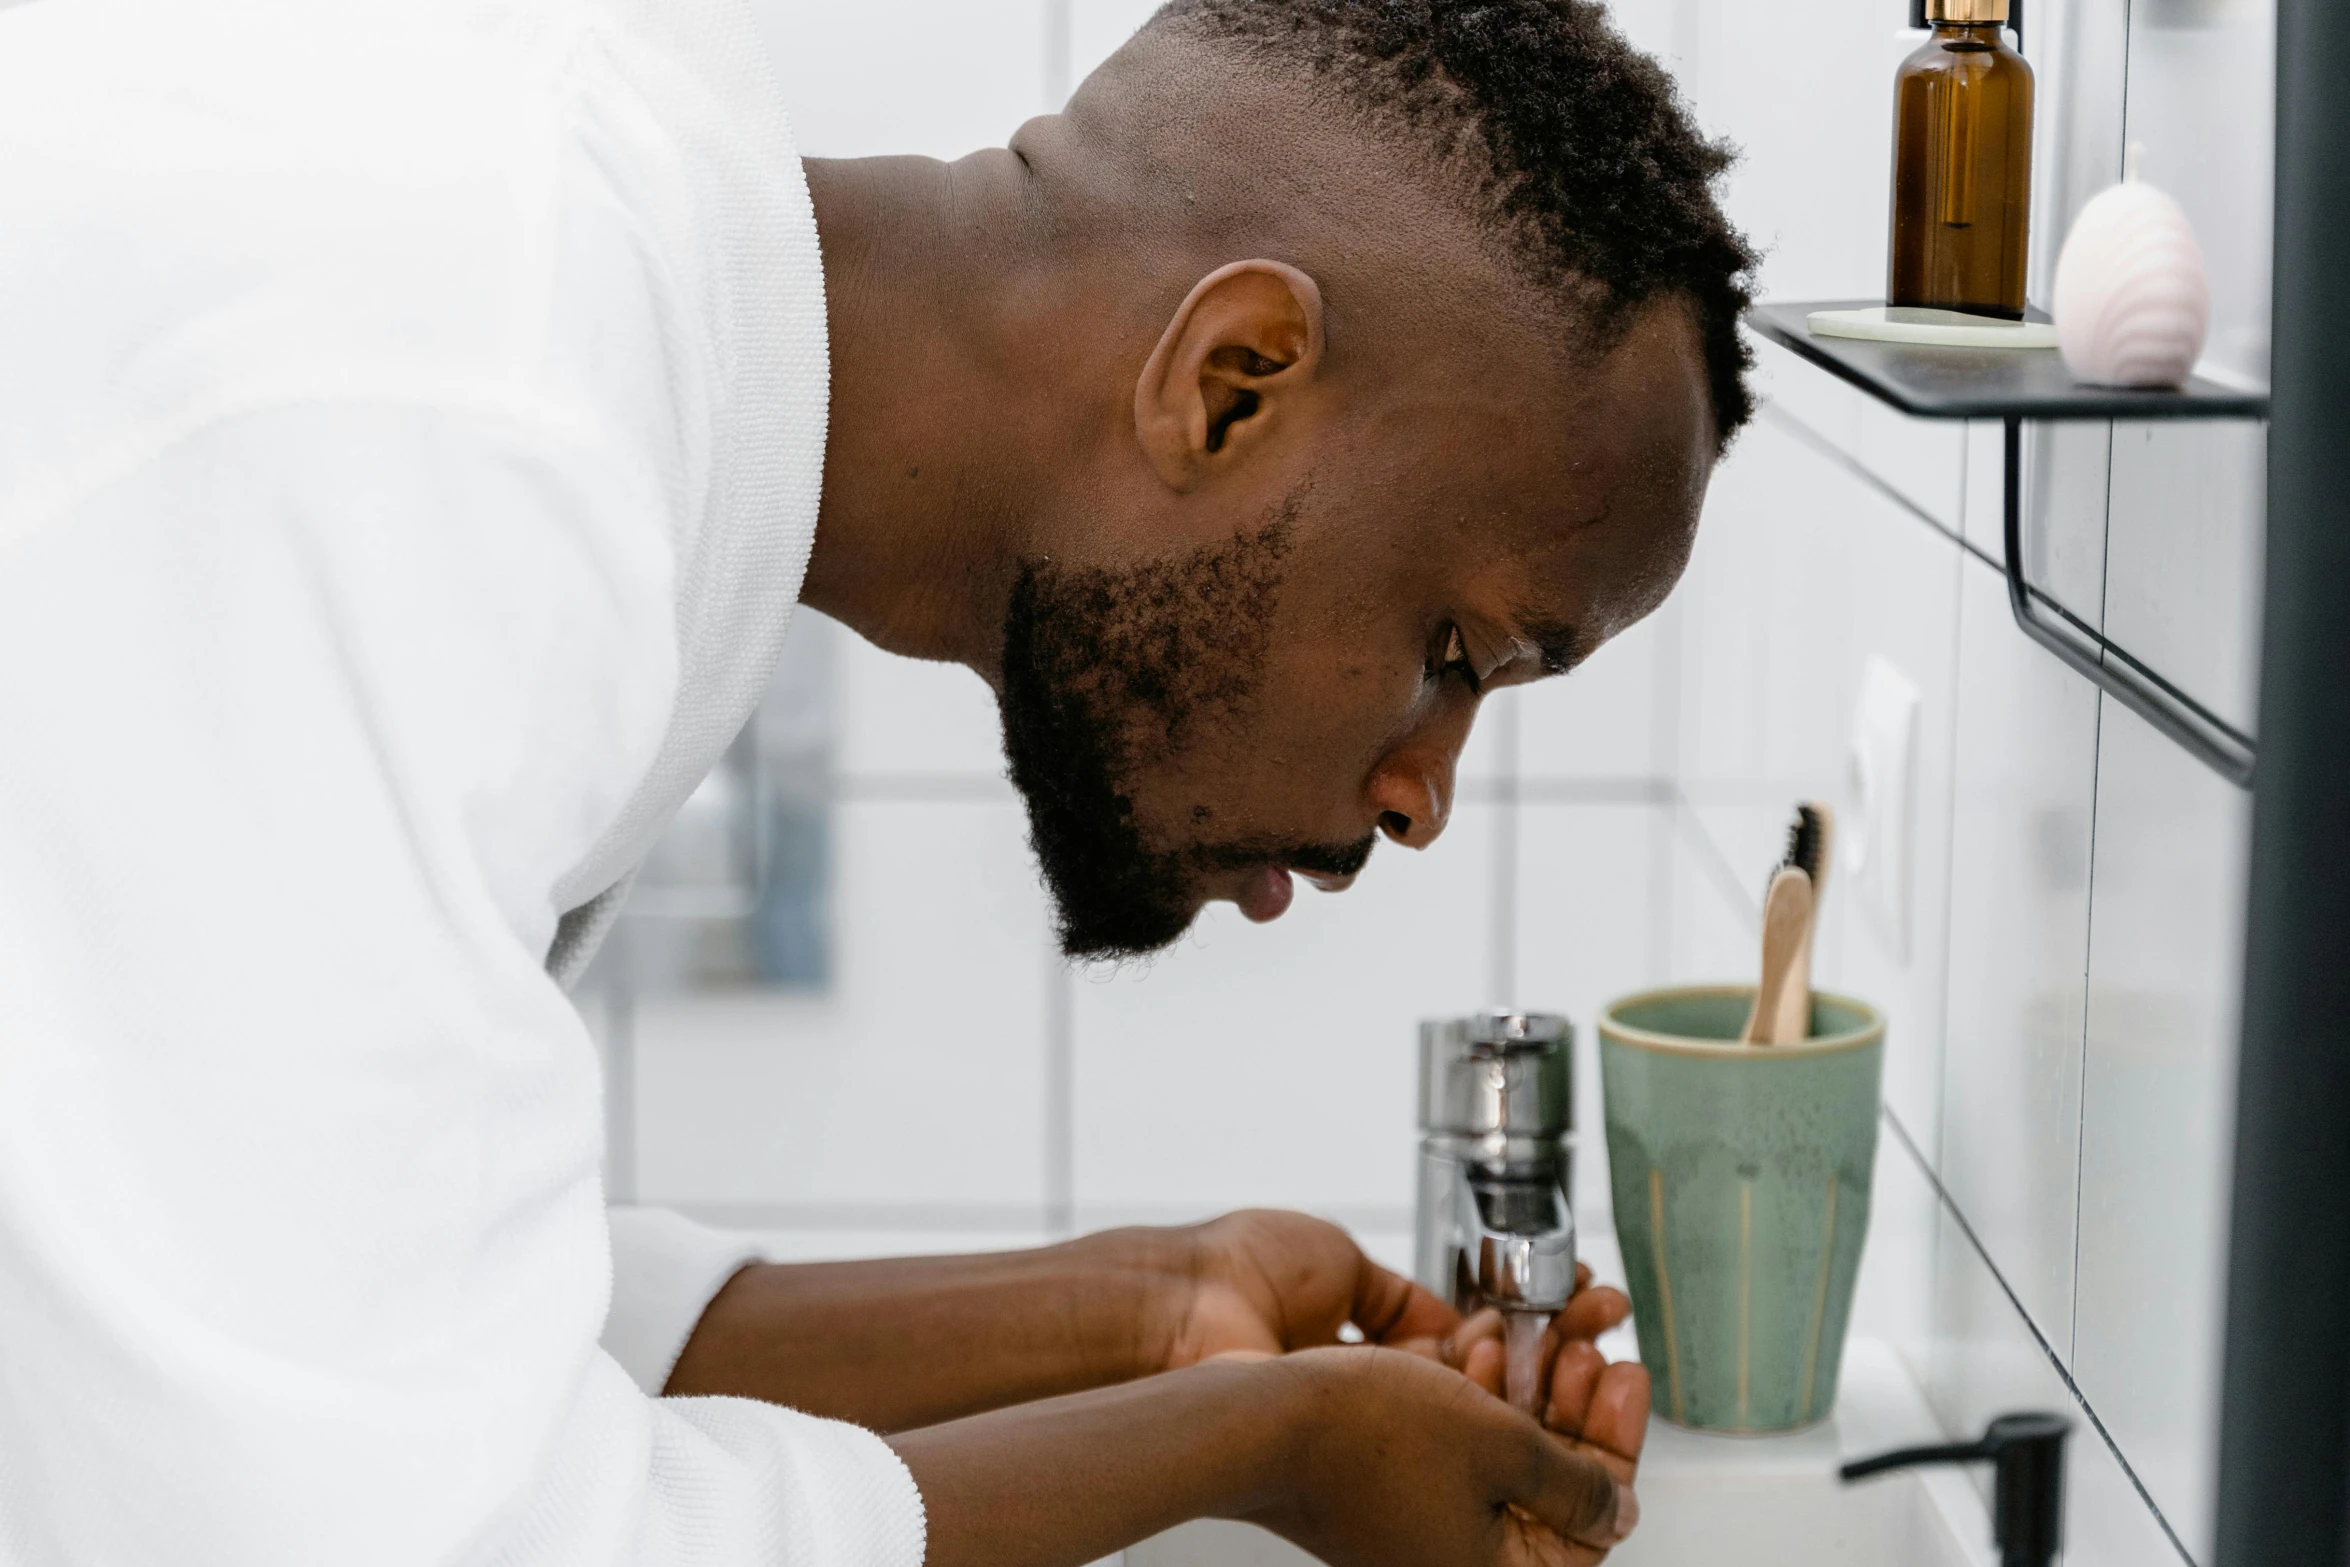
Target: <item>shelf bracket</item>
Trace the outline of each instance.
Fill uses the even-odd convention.
[[[2022,542],[2022,415],[2004,417],[2004,570],[2015,622],[2026,635],[2232,783],[2248,790],[2253,781],[2257,750],[2255,741],[2026,580]]]

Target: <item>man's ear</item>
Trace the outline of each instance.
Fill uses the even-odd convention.
[[[1269,433],[1296,415],[1297,396],[1319,371],[1324,346],[1322,301],[1315,281],[1297,267],[1259,258],[1227,264],[1201,278],[1178,308],[1144,367],[1135,392],[1136,433],[1154,468],[1171,487],[1186,492],[1261,445]]]

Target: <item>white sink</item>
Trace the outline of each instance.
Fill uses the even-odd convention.
[[[1847,1349],[1837,1408],[1830,1420],[1806,1432],[1771,1438],[1711,1436],[1657,1422],[1652,1428],[1638,1483],[1643,1519],[1633,1538],[1608,1558],[1614,1567],[1993,1567],[1988,1514],[1968,1479],[1950,1468],[1902,1472],[1844,1486],[1834,1474],[1840,1461],[1894,1447],[1946,1441],[1898,1357],[1883,1343],[1855,1340]],[[1125,1567],[1309,1567],[1314,1558],[1274,1537],[1245,1525],[1201,1520],[1146,1541],[1125,1552]]]

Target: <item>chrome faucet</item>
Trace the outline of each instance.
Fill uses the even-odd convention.
[[[1574,1288],[1575,1240],[1571,1196],[1572,1112],[1570,1023],[1555,1015],[1490,1012],[1463,1019],[1424,1022],[1421,1026],[1420,1126],[1423,1133],[1415,1231],[1415,1272],[1420,1283],[1465,1313],[1489,1305],[1517,1313],[1554,1313],[1563,1308]]]

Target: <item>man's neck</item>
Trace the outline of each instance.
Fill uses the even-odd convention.
[[[1024,334],[1013,321],[1022,293],[1015,274],[1035,265],[1028,238],[1028,168],[1007,151],[945,164],[918,158],[807,161],[824,262],[831,369],[830,413],[819,527],[801,601],[848,624],[883,648],[918,657],[964,662],[993,678],[1005,605],[1023,553],[1033,441],[1020,395],[1042,387],[1023,371]]]

